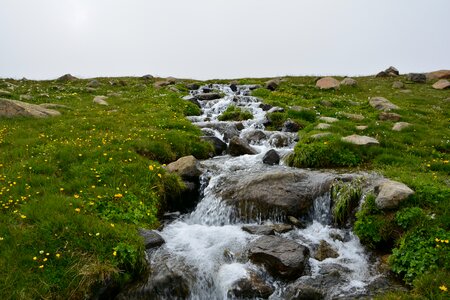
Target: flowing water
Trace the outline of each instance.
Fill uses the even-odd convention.
[[[285,293],[291,283],[269,275],[262,266],[254,264],[247,257],[247,245],[260,237],[246,232],[241,229],[243,225],[270,224],[286,220],[284,215],[273,215],[270,219],[256,218],[249,223],[240,219],[236,214],[234,209],[221,199],[220,192],[229,176],[249,176],[265,171],[287,169],[285,165],[269,166],[262,163],[263,155],[270,149],[276,149],[282,156],[291,152],[296,141],[296,134],[283,132],[288,142],[277,148],[270,137],[279,132],[265,131],[266,113],[260,106],[260,100],[250,95],[251,86],[238,86],[237,91],[233,91],[230,86],[214,84],[206,88],[219,91],[225,95],[222,99],[199,101],[203,112],[201,116],[191,117],[191,121],[204,129],[206,133],[224,140],[224,134],[216,128],[221,128],[228,123],[218,121],[218,117],[230,105],[235,105],[251,111],[255,118],[242,122],[244,128],[240,132],[241,137],[256,129],[264,131],[267,138],[251,145],[259,154],[234,157],[227,155],[220,156],[201,162],[204,172],[201,178],[201,198],[195,210],[166,225],[159,234],[167,241],[158,250],[148,250],[148,260],[157,274],[159,266],[163,265],[178,274],[180,289],[184,289],[188,299],[240,299],[229,292],[238,280],[257,274],[265,283],[274,289],[269,299],[286,299]],[[276,234],[310,248],[311,253],[306,274],[301,277],[305,284],[321,280],[325,283],[319,287],[323,291],[325,299],[348,298],[367,294],[367,287],[380,276],[376,271],[375,265],[361,245],[357,237],[348,229],[333,228],[331,220],[330,211],[330,193],[324,193],[314,200],[313,208],[309,215],[307,227],[302,229],[296,228],[286,233]],[[321,241],[325,241],[339,253],[338,257],[318,261],[313,255]],[[166,299],[187,298],[171,291],[165,292],[160,290],[156,299]],[[337,281],[327,281],[326,274],[339,272]],[[192,97],[201,92],[206,86],[191,92]]]

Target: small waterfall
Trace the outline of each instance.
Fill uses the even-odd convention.
[[[237,86],[234,92],[229,85],[212,84],[191,92],[191,96],[195,97],[207,90],[214,90],[224,95],[221,99],[199,101],[202,107],[203,114],[189,119],[209,133],[217,137],[224,138],[223,128],[231,122],[218,122],[218,116],[232,104],[250,110],[255,118],[242,122],[241,137],[254,130],[262,130],[267,138],[251,144],[258,154],[233,157],[226,155],[213,158],[202,162],[205,172],[201,177],[201,198],[195,210],[182,216],[177,220],[166,226],[160,233],[166,243],[158,249],[147,252],[153,271],[148,284],[151,288],[152,299],[241,299],[229,292],[237,282],[246,278],[258,278],[274,291],[269,299],[284,299],[294,283],[316,286],[320,284],[325,299],[358,295],[364,295],[367,286],[377,275],[357,237],[350,231],[332,227],[330,191],[326,189],[332,176],[309,170],[292,171],[295,176],[310,178],[311,183],[316,183],[316,190],[312,191],[305,188],[311,194],[318,195],[312,200],[312,208],[309,217],[310,221],[305,228],[295,228],[287,232],[279,231],[276,235],[296,242],[308,248],[311,255],[308,261],[308,270],[293,283],[270,275],[263,266],[252,263],[248,256],[248,244],[261,237],[242,230],[243,226],[263,225],[267,226],[286,221],[289,212],[280,208],[269,217],[256,214],[252,220],[242,219],[230,203],[234,199],[223,199],[223,193],[232,178],[236,185],[258,175],[294,170],[285,166],[267,166],[262,163],[262,158],[267,150],[274,148],[282,155],[291,152],[296,142],[296,133],[274,132],[264,131],[266,113],[260,106],[260,99],[248,95],[254,86],[248,85]],[[320,245],[325,243],[337,253],[321,261],[315,255]],[[277,147],[270,143],[270,137],[276,134],[287,138],[287,143]],[[253,202],[247,201],[243,208],[247,215],[252,215],[255,209]],[[156,286],[160,281],[162,286]]]

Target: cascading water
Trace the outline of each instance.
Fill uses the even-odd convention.
[[[221,99],[199,101],[203,112],[201,116],[191,117],[191,121],[215,136],[224,139],[224,134],[219,129],[231,122],[218,122],[218,117],[230,105],[236,105],[252,112],[254,119],[242,122],[243,128],[240,132],[241,138],[253,130],[262,130],[267,137],[251,144],[258,154],[233,157],[226,155],[216,157],[202,162],[204,170],[201,198],[195,210],[166,226],[160,233],[167,243],[155,250],[149,250],[148,256],[153,274],[149,281],[161,281],[171,287],[166,290],[160,286],[153,289],[155,299],[232,299],[269,297],[269,299],[292,299],[296,291],[295,284],[311,285],[322,291],[322,298],[329,299],[342,297],[346,298],[367,294],[367,286],[375,279],[379,277],[359,241],[351,231],[332,227],[330,212],[330,192],[321,193],[314,200],[306,229],[296,228],[287,232],[279,231],[277,235],[307,247],[311,255],[307,262],[307,270],[294,281],[282,279],[276,276],[270,275],[262,265],[255,264],[248,258],[248,245],[262,236],[243,231],[242,227],[248,225],[270,225],[286,219],[286,212],[268,218],[256,213],[254,217],[245,219],[238,215],[235,208],[222,198],[221,192],[232,176],[243,179],[258,174],[290,170],[287,166],[267,166],[262,163],[262,158],[267,151],[274,148],[282,155],[291,152],[295,143],[295,133],[263,131],[267,113],[261,108],[259,99],[249,96],[252,86],[243,85],[231,90],[230,86],[214,84],[191,92],[191,96],[195,96],[207,88],[225,94]],[[257,284],[269,287],[269,292],[264,295],[251,296],[233,293],[239,280],[253,277],[258,277]],[[338,254],[321,260],[316,259],[314,255],[320,244],[325,242]],[[277,148],[270,138],[276,134],[281,134],[288,142]],[[164,279],[164,272],[169,273],[169,279]],[[314,171],[303,170],[304,174]],[[253,209],[247,207],[243,210]]]

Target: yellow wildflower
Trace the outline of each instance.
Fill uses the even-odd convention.
[[[157,176],[161,178],[162,176],[160,173],[156,174],[159,175]]]
[[[55,258],[60,258],[61,255],[58,253],[57,252],[55,256],[57,257]]]
[[[449,242],[449,240],[444,240],[444,242],[448,244]]]
[[[115,224],[111,223],[111,225],[110,223],[111,227],[115,227]]]
[[[43,261],[45,262],[49,259],[46,258],[44,258]]]
[[[80,208],[76,208],[75,210],[78,214],[80,212]]]
[[[23,219],[28,218],[26,217],[28,216],[24,215],[19,216]]]
[[[154,168],[153,165],[149,165],[149,170],[152,171],[153,171]]]
[[[124,196],[122,194],[118,193],[119,194],[115,194],[114,197],[117,198],[121,198]]]
[[[443,285],[439,287],[440,290],[444,292],[447,292],[448,288],[444,285]]]
[[[40,265],[39,267],[40,269],[44,268],[44,265]]]
[[[117,251],[114,251],[113,254],[113,256],[116,256],[117,255]]]
[[[64,188],[61,187],[60,190],[61,192],[64,191]]]
[[[78,194],[74,194],[74,198],[78,199],[80,196]]]
[[[36,261],[37,259],[36,255],[34,258],[33,256],[33,260]]]

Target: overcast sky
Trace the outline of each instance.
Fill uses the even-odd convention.
[[[0,77],[39,79],[51,79],[67,73],[84,78],[99,76],[138,76],[146,74],[202,79],[252,77],[270,77],[286,75],[362,75],[373,74],[392,65],[398,68],[401,73],[450,69],[450,0],[231,0],[0,0]]]

